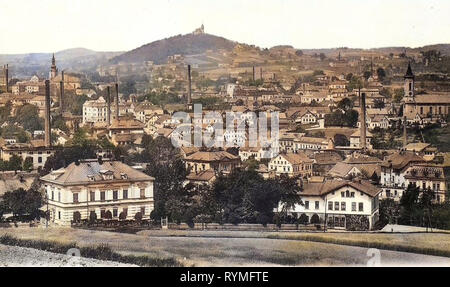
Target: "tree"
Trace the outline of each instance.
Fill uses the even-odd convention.
[[[299,218],[299,223],[302,224],[307,225],[309,220],[307,215],[303,213],[302,213],[300,217]]]
[[[376,72],[379,80],[382,81],[383,81],[386,76],[386,74],[385,70],[381,67],[379,67]]]
[[[379,224],[381,228],[387,224],[394,224],[396,223],[395,219],[398,217],[399,209],[398,205],[392,198],[388,198],[380,201],[379,210]]]
[[[43,119],[39,117],[39,110],[37,106],[29,104],[25,104],[17,109],[16,114],[15,121],[16,121],[26,130],[30,132],[34,132],[36,130],[43,130],[44,125],[44,121]]]
[[[23,170],[30,172],[33,168],[33,158],[31,157],[26,157],[25,161],[23,163]]]
[[[32,219],[39,218],[40,212],[40,208],[43,202],[42,194],[35,189],[31,189],[27,191],[22,188],[15,190],[6,192],[3,196],[3,203],[5,211],[13,213],[14,216],[18,216],[27,215]]]
[[[348,139],[345,135],[341,134],[335,134],[334,138],[334,142],[335,146],[349,146],[350,144],[349,140]]]
[[[369,71],[365,71],[363,74],[364,79],[367,81],[372,75],[373,74]]]

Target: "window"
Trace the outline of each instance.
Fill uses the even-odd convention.
[[[58,211],[58,219],[61,219],[61,213],[62,212]]]
[[[350,197],[350,193],[349,190],[346,190],[346,197]]]
[[[339,202],[335,202],[335,204],[334,209],[338,211],[339,209]]]
[[[113,208],[113,215],[112,213],[113,217],[117,217],[118,215],[118,209],[117,208]]]
[[[52,189],[51,194],[51,200],[54,200],[54,192]]]
[[[145,214],[145,207],[141,207],[140,210],[142,211],[140,211],[143,217]]]
[[[341,209],[342,211],[346,211],[346,202],[341,202]]]
[[[78,203],[78,193],[73,193],[73,201],[74,203]]]
[[[100,199],[101,201],[105,201],[106,197],[105,191],[101,191],[100,194]]]
[[[38,163],[42,163],[42,157],[38,157]]]
[[[341,192],[341,197],[345,197],[345,192]]]
[[[118,191],[117,190],[113,190],[113,200],[118,200]]]
[[[95,201],[95,192],[91,191],[90,194],[90,201]]]
[[[351,192],[351,197],[354,198],[355,197],[355,193],[353,192]]]
[[[365,209],[363,208],[363,204],[361,201],[359,204],[359,211],[361,212]]]
[[[352,211],[356,211],[356,202],[352,202]]]
[[[319,209],[319,201],[315,201],[315,209]]]
[[[328,210],[333,210],[333,202],[329,201],[331,202],[328,202]]]
[[[145,198],[145,189],[140,189],[140,198]]]
[[[308,210],[309,208],[309,201],[305,201],[305,209]]]
[[[125,189],[123,191],[123,199],[128,199],[128,191],[129,190]]]
[[[101,218],[105,218],[106,211],[103,209],[100,211],[100,216]]]

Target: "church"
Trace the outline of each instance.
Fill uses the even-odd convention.
[[[404,96],[403,100],[404,108],[404,114],[409,122],[435,122],[439,120],[446,120],[446,119],[450,112],[450,93],[446,92],[429,92],[421,94],[415,94],[415,76],[412,71],[410,63],[408,66],[407,71],[404,77]]]

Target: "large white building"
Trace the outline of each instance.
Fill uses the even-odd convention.
[[[107,104],[103,97],[99,97],[99,99],[95,100],[86,101],[83,105],[83,124],[92,123],[98,123],[96,122],[106,123],[107,119]]]
[[[73,222],[91,218],[122,219],[134,219],[137,213],[141,214],[144,219],[149,217],[154,205],[153,190],[153,178],[119,161],[106,161],[99,159],[94,159],[74,162],[66,167],[56,170],[40,178],[47,196],[51,223],[59,225],[69,225]]]
[[[308,223],[319,224],[323,224],[326,220],[328,228],[346,229],[353,230],[368,230],[373,228],[374,224],[378,221],[379,213],[379,202],[378,195],[381,190],[368,182],[360,180],[355,181],[341,180],[331,180],[327,181],[305,183],[303,187],[303,191],[300,193],[303,205],[298,204],[288,212],[297,214],[299,218],[304,214]]]

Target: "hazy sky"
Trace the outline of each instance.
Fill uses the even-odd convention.
[[[286,44],[299,48],[355,47],[364,48],[387,46],[410,46],[414,47],[438,43],[450,43],[450,0],[274,0],[128,0],[124,1],[108,0],[0,0],[0,53],[52,52],[75,47],[83,47],[100,51],[108,51],[129,50],[153,41],[179,34],[187,34],[204,23],[206,32],[233,40],[263,47]]]

